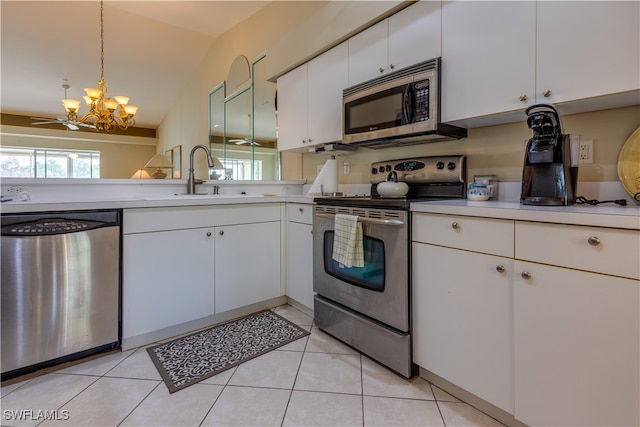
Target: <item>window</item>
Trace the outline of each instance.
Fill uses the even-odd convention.
[[[26,148],[20,147],[0,147],[0,177],[36,178],[100,178],[100,151],[80,151],[59,149]]]
[[[221,161],[225,169],[225,179],[242,180],[262,180],[262,160],[253,160],[253,162],[249,159],[237,159],[227,158]],[[252,162],[253,164],[253,177],[252,174]]]

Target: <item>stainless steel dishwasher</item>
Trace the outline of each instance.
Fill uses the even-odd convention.
[[[120,346],[121,333],[120,317],[121,259],[121,210],[94,210],[51,213],[6,214],[1,216],[1,357],[2,381],[49,366]]]

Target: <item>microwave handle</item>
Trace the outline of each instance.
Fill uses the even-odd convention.
[[[415,109],[415,91],[413,83],[406,85],[405,90],[403,96],[403,106],[404,124],[409,124],[413,122],[414,115]]]

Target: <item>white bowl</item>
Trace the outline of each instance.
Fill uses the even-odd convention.
[[[388,181],[377,184],[377,191],[380,196],[387,197],[402,197],[406,195],[409,189],[408,185],[404,182],[395,182]]]

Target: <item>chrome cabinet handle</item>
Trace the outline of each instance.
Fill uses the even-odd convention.
[[[224,235],[224,230],[220,230],[219,233],[219,235]]]
[[[506,270],[504,266],[502,265],[497,265],[496,267],[496,271],[500,273],[504,273]]]
[[[547,98],[551,96],[552,94],[552,92],[548,89],[543,92],[543,96]]]
[[[526,102],[528,100],[528,96],[525,94],[523,94],[519,96],[519,100],[522,102]]]
[[[207,232],[206,235],[208,237],[209,237],[213,234],[211,232]]]
[[[392,68],[392,70],[395,69],[395,65],[394,64],[390,64],[389,66],[391,70]]]
[[[453,222],[451,225],[454,230],[459,230],[460,228],[460,224],[456,222]]]
[[[595,247],[596,246],[597,246],[601,243],[599,238],[595,236],[589,236],[587,240],[588,244]]]
[[[379,70],[380,73],[383,73],[384,72],[384,68],[380,67]]]
[[[521,277],[526,280],[530,280],[532,277],[531,273],[527,271],[524,271],[521,273]]]

